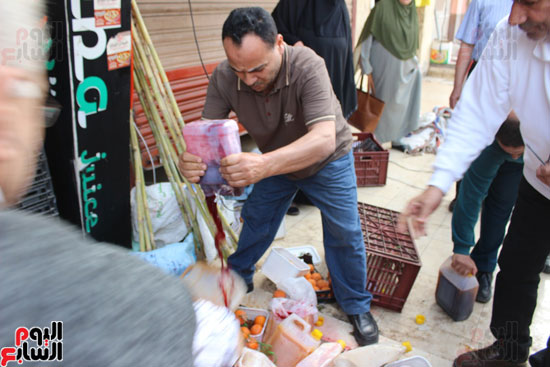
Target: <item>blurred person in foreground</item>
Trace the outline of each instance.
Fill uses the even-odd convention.
[[[48,329],[53,322],[62,322],[53,341],[53,329],[46,347],[38,348],[44,353],[67,366],[193,366],[192,348],[195,319],[191,297],[178,279],[166,275],[120,248],[83,239],[81,233],[55,219],[9,210],[9,206],[17,202],[32,179],[38,153],[41,147],[45,124],[42,109],[46,89],[45,60],[39,57],[33,60],[21,59],[3,59],[0,65],[0,323],[1,364],[17,365],[13,358],[28,362],[24,352],[16,346],[15,334],[18,327]],[[17,49],[17,30],[37,28],[44,13],[39,0],[19,0],[14,2],[0,1],[0,50]],[[42,55],[42,43],[29,38],[30,55]],[[34,355],[32,349],[39,343],[31,342],[26,355]],[[43,360],[43,365],[52,365]]]
[[[400,218],[399,230],[404,230],[406,221],[410,219],[415,232],[420,235],[425,234],[425,224],[429,215],[440,205],[443,197],[454,181],[460,178],[470,164],[486,146],[492,142],[497,131],[509,112],[513,110],[521,121],[520,128],[525,145],[523,177],[519,189],[518,197],[498,261],[500,271],[497,276],[490,329],[496,340],[491,346],[460,355],[454,362],[455,367],[484,367],[525,366],[532,342],[529,329],[537,302],[537,293],[540,275],[550,250],[550,26],[550,0],[515,0],[509,18],[500,22],[491,37],[474,71],[466,83],[449,125],[447,139],[436,157],[435,171],[425,192],[411,200]],[[550,347],[530,356],[529,361],[532,367],[550,366]],[[461,274],[465,275],[469,272],[466,266]]]

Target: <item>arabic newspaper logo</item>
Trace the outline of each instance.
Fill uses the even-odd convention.
[[[63,325],[63,321],[53,321],[50,328],[44,328],[34,327],[30,328],[24,327],[18,327],[15,331],[14,337],[15,347],[5,347],[0,350],[0,366],[5,367],[11,362],[16,362],[21,365],[24,361],[41,361],[46,362],[59,361],[63,361],[63,351],[62,344],[63,337],[62,333]]]

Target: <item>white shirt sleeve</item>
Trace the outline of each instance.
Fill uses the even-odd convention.
[[[493,33],[477,65],[465,84],[462,94],[449,122],[446,140],[438,152],[434,167],[435,171],[428,184],[437,187],[446,193],[454,182],[461,178],[472,162],[479,155],[481,151],[493,141],[496,133],[511,110],[510,93],[510,75],[512,59],[508,50],[514,46],[514,40],[510,35],[511,28],[505,18],[499,24]]]

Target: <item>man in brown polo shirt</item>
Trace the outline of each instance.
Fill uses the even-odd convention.
[[[309,48],[286,46],[270,14],[261,7],[234,9],[223,25],[222,38],[227,59],[214,70],[208,89],[203,115],[203,119],[224,119],[233,109],[263,154],[243,153],[227,156],[221,162],[220,172],[231,186],[238,187],[254,184],[254,188],[242,210],[243,225],[237,251],[228,258],[229,265],[242,276],[252,291],[254,266],[270,245],[297,190],[301,189],[322,214],[325,257],[330,272],[336,299],[354,326],[354,335],[361,346],[378,342],[378,327],[370,312],[371,295],[366,289],[366,265],[364,245],[357,208],[356,180],[351,149],[352,136],[332,87],[324,61]],[[207,168],[198,157],[185,152],[180,159],[180,169],[191,182],[198,182]]]

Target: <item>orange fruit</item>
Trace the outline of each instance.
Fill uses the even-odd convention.
[[[322,277],[320,273],[313,273],[311,276],[311,278],[315,280],[319,280],[323,278]]]
[[[315,269],[313,265],[312,264],[308,264],[309,268],[310,268],[310,272],[313,273]]]
[[[323,280],[321,279],[317,281],[317,286],[320,288],[324,288],[329,286],[329,282],[325,280]]]
[[[284,291],[280,290],[276,290],[273,294],[273,298],[286,298],[286,293]]]
[[[235,316],[238,318],[246,318],[246,311],[245,311],[241,309],[237,309],[235,312]]]
[[[241,326],[246,323],[246,313],[245,311],[241,309],[237,309],[235,312],[235,315],[236,317],[239,321]]]
[[[261,333],[263,326],[258,324],[254,324],[250,329],[250,334],[253,335],[257,335]]]
[[[256,317],[254,321],[254,324],[257,324],[263,327],[264,324],[266,319],[265,316],[260,315]]]
[[[257,350],[259,346],[257,342],[254,338],[249,338],[249,339],[246,344],[246,348],[247,347],[251,349]]]
[[[311,278],[311,273],[306,273],[304,276],[306,280],[312,279]]]
[[[251,332],[249,328],[245,327],[241,327],[241,331],[243,335],[243,336],[246,340],[249,336]]]
[[[316,280],[312,279],[309,279],[308,282],[314,287],[317,285]]]
[[[314,291],[318,291],[321,289],[319,287],[315,286],[313,287]]]

